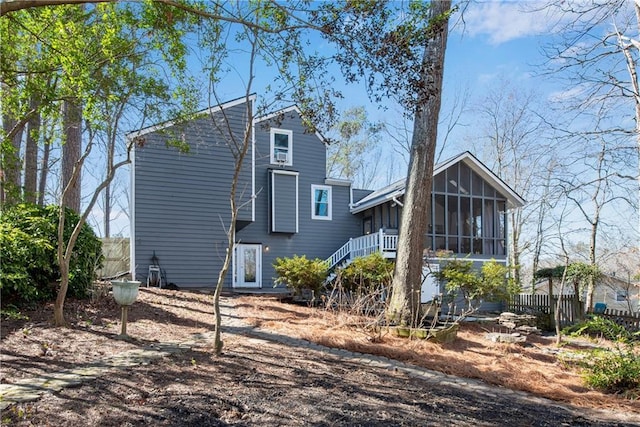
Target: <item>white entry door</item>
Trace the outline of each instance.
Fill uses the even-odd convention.
[[[238,244],[236,248],[236,270],[234,287],[261,287],[261,261],[262,245],[256,244]]]

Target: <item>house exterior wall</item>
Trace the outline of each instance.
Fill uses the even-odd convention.
[[[275,120],[259,122],[255,127],[256,153],[255,177],[256,177],[255,221],[236,233],[236,242],[262,244],[262,287],[272,287],[275,274],[273,264],[278,257],[305,256],[309,259],[317,258],[326,259],[350,238],[361,234],[361,220],[349,212],[351,190],[348,185],[326,185],[326,147],[316,134],[308,132],[297,113],[291,111]],[[298,213],[298,232],[272,232],[271,221],[273,216],[270,181],[273,172],[297,173]],[[270,131],[272,127],[292,132],[292,165],[275,165],[271,163],[270,142]],[[331,187],[331,220],[312,219],[312,185]],[[274,199],[278,203],[278,194]],[[281,191],[283,187],[275,189]]]
[[[166,282],[173,282],[181,287],[209,287],[214,286],[223,263],[227,241],[224,227],[228,227],[230,219],[229,191],[234,168],[234,159],[227,145],[229,134],[225,121],[236,138],[244,136],[246,121],[246,105],[244,102],[224,109],[225,119],[220,111],[211,116],[201,117],[181,126],[171,126],[160,132],[153,132],[143,135],[144,145],[135,148],[132,172],[132,233],[134,237],[132,252],[132,269],[135,279],[146,282],[150,260],[154,253],[158,257]],[[251,167],[253,150],[249,151],[244,163],[238,187],[238,199],[246,205],[240,213],[240,220],[251,221],[252,207],[250,200],[252,191]],[[189,145],[189,152],[185,154],[166,144],[175,139]],[[220,126],[216,127],[212,120],[219,121]]]
[[[630,281],[626,281],[610,276],[605,276],[597,283],[594,292],[593,303],[606,303],[607,309],[624,311],[637,313],[640,312],[640,286]]]
[[[133,218],[134,242],[132,263],[136,280],[145,281],[152,255],[157,255],[166,280],[185,288],[214,287],[223,262],[227,243],[225,230],[230,220],[229,195],[234,159],[225,143],[230,137],[221,133],[208,116],[179,127],[172,126],[160,132],[152,132],[144,135],[144,146],[136,149],[133,170]],[[290,111],[274,120],[259,121],[253,128],[255,144],[244,163],[238,193],[239,205],[246,204],[240,213],[235,239],[237,244],[260,244],[262,249],[261,287],[271,287],[273,283],[275,258],[297,255],[325,259],[350,238],[361,234],[361,220],[350,213],[351,187],[346,183],[327,184],[325,173],[326,147],[317,135],[306,130],[297,112]],[[331,219],[313,219],[312,185],[331,189]],[[291,136],[290,161],[274,165],[272,127]],[[246,124],[244,103],[223,110],[236,138],[242,137]],[[174,137],[189,145],[191,151],[186,155],[166,145]],[[235,272],[232,264],[224,285],[230,288]],[[255,200],[251,203],[251,196],[255,191]]]
[[[184,124],[167,126],[161,130],[145,132],[141,137],[144,144],[135,149],[132,173],[132,269],[136,280],[146,281],[149,264],[154,253],[158,258],[165,280],[186,288],[214,287],[225,256],[230,215],[229,193],[234,167],[234,158],[227,144],[231,138],[242,139],[247,124],[246,103],[234,101],[213,113]],[[272,287],[275,275],[273,264],[277,258],[304,255],[308,258],[326,259],[351,238],[382,229],[391,234],[398,231],[402,205],[395,199],[354,215],[350,205],[373,192],[366,190],[353,190],[348,182],[326,178],[326,146],[318,135],[306,129],[296,109],[287,109],[272,118],[257,119],[251,131],[253,143],[244,163],[237,192],[238,205],[242,206],[236,226],[235,245],[259,245],[261,256],[256,260],[261,276],[252,286]],[[504,211],[504,197],[467,167],[455,164],[435,177],[432,209],[436,219],[429,224],[442,222],[442,227],[431,226],[426,235],[427,247],[438,249],[438,238],[443,237],[447,250],[457,245],[452,254],[459,257],[469,254],[461,250],[463,240],[473,241],[473,200],[478,199],[482,209],[491,208],[496,219],[489,235],[486,226],[479,238],[484,239],[470,258],[476,263],[492,258],[504,261],[506,253],[495,250],[498,239],[504,244],[506,231],[497,220],[499,211]],[[238,270],[236,252],[224,286],[232,286]],[[191,147],[187,154],[166,145],[175,140]],[[455,200],[454,220],[441,219],[442,215],[451,213],[449,200]],[[435,207],[439,195],[446,199],[443,214]],[[455,221],[468,220],[469,224],[466,229]],[[462,213],[461,206],[468,206],[467,216]],[[246,265],[249,272],[256,267]],[[483,243],[488,239],[493,246]],[[461,201],[469,198],[468,205]]]

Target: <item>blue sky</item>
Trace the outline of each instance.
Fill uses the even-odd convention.
[[[477,1],[470,4],[464,12],[464,28],[460,21],[461,14],[454,15],[451,23],[445,62],[443,113],[451,106],[452,99],[462,90],[467,90],[471,102],[484,94],[489,86],[497,79],[506,79],[524,86],[540,85],[533,76],[536,64],[541,63],[540,44],[544,39],[540,35],[547,31],[544,14],[524,13],[522,5],[531,6],[535,2],[509,1]],[[402,121],[401,114],[393,103],[386,105],[375,105],[368,99],[363,85],[341,86],[346,98],[338,103],[342,109],[363,105],[367,107],[371,119],[399,125]],[[224,101],[243,96],[246,78],[237,56],[233,65],[240,71],[231,71],[223,80],[218,89],[220,99]],[[403,160],[396,152],[385,147],[383,157],[391,160],[391,164],[378,165],[379,179],[372,186],[386,185],[388,181],[401,178],[405,172]],[[254,91],[260,95],[265,85],[271,83],[273,70],[261,70],[256,75]],[[462,125],[451,137],[457,143],[452,145],[451,152],[443,152],[444,157],[460,152],[462,138],[470,131]],[[128,225],[126,216],[120,216],[112,225],[113,230],[128,236]],[[195,72],[195,76],[203,81],[202,107],[206,107],[209,101],[206,91],[206,76]],[[192,70],[200,69],[197,52],[192,60]],[[464,122],[472,121],[471,112],[465,115]],[[98,209],[93,217],[96,223],[101,214]],[[342,76],[337,76],[338,82]]]
[[[467,141],[474,136],[475,114],[472,106],[493,88],[506,81],[524,89],[535,89],[542,99],[552,97],[563,89],[550,78],[537,76],[545,59],[541,52],[542,44],[550,42],[554,34],[553,26],[558,21],[544,11],[530,12],[542,3],[535,1],[507,1],[488,0],[474,1],[467,6],[462,15],[459,13],[452,18],[445,62],[444,90],[442,116],[451,110],[451,105],[458,93],[467,89],[470,106],[461,121],[462,125],[455,129],[443,154],[445,158],[470,148]],[[342,109],[362,105],[367,107],[371,119],[399,125],[403,119],[393,103],[387,104],[388,109],[381,109],[369,100],[362,85],[343,87],[345,98],[338,104]],[[379,187],[404,176],[405,168],[402,158],[386,144],[380,157],[388,163],[378,165],[378,181],[372,183],[372,187]],[[221,102],[243,96],[246,77],[242,67],[241,57],[236,57],[233,64],[237,69],[224,78],[218,89]],[[273,71],[263,69],[257,73],[253,91],[260,95],[273,78]],[[114,230],[122,230],[122,234],[129,235],[126,217],[122,217],[112,226]],[[209,101],[206,92],[206,84],[203,84],[202,106],[206,107]],[[200,66],[194,60],[193,69],[197,70]],[[461,15],[464,19],[464,26],[460,21]],[[481,158],[481,153],[474,153]]]

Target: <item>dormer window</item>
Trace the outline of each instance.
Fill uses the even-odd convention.
[[[270,136],[270,160],[271,164],[286,166],[292,166],[292,156],[293,152],[292,147],[292,139],[293,133],[291,130],[271,129]]]

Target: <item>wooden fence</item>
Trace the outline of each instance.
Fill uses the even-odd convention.
[[[553,305],[550,305],[550,300],[549,295],[541,295],[520,294],[513,296],[509,304],[509,311],[521,314],[523,313],[537,315],[541,317],[546,317],[549,321],[548,326],[551,327],[555,324],[554,319],[554,313],[556,306],[558,295],[553,295]],[[561,295],[560,319],[561,327],[564,327],[573,324],[582,318],[584,313],[582,303],[573,295]],[[606,309],[604,313],[597,313],[597,315],[611,320],[624,327],[631,332],[640,331],[640,313],[631,313],[626,311],[610,309]]]
[[[98,277],[111,277],[123,272],[127,272],[130,268],[129,264],[130,256],[130,247],[129,238],[102,238],[102,247],[104,258],[103,268],[98,271]]]
[[[640,331],[640,313],[631,313],[626,311],[611,309],[606,309],[604,313],[600,313],[594,314],[613,321],[619,325],[625,327],[628,331],[633,332]]]
[[[519,294],[512,297],[509,303],[509,311],[520,314],[532,314],[544,318],[546,327],[552,328],[555,323],[554,316],[558,299],[558,295],[554,295],[551,300],[548,295]],[[582,312],[582,304],[576,296],[572,295],[560,295],[560,321],[561,327],[565,327],[574,323],[581,318]]]

